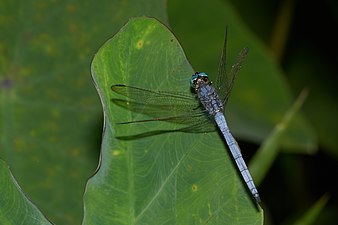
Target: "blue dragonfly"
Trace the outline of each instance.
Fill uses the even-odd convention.
[[[126,100],[120,99],[111,100],[116,104],[127,109],[150,116],[151,119],[122,122],[118,124],[127,124],[154,121],[163,121],[181,124],[186,126],[173,131],[186,132],[210,132],[219,129],[223,136],[242,176],[248,188],[257,202],[261,201],[251,175],[243,158],[238,144],[230,132],[224,114],[224,107],[227,102],[234,83],[234,81],[248,52],[248,48],[244,48],[240,53],[235,64],[232,67],[229,73],[227,73],[226,66],[226,55],[227,33],[226,33],[219,66],[217,79],[215,85],[210,81],[208,75],[203,72],[197,72],[193,74],[190,81],[190,85],[194,92],[195,96],[188,95],[183,93],[160,91],[154,91],[122,84],[116,84],[111,87],[112,91],[127,98]],[[150,132],[150,134],[156,134],[156,132]]]

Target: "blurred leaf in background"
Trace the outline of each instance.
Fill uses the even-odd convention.
[[[2,0],[0,10],[0,122],[0,157],[8,163],[16,179],[24,191],[49,219],[57,224],[80,224],[82,213],[82,195],[86,181],[93,172],[97,166],[102,126],[102,113],[98,97],[90,77],[90,63],[94,54],[103,42],[113,35],[130,17],[145,14],[156,17],[166,23],[165,1],[95,1],[91,0],[79,1],[31,1],[22,1]]]

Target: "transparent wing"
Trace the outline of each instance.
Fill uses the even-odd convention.
[[[191,124],[195,122],[193,121],[204,119],[202,118],[207,118],[207,114],[199,108],[195,109],[185,110],[182,113],[182,109],[177,105],[164,105],[148,104],[140,103],[132,101],[120,99],[112,99],[112,102],[117,105],[124,108],[134,112],[140,113],[151,117],[151,119],[142,120],[136,121],[122,122],[125,123],[143,122],[152,121],[164,121],[177,123],[182,124]]]
[[[232,90],[233,85],[236,77],[238,73],[241,68],[243,62],[248,52],[248,48],[244,48],[239,54],[237,58],[236,62],[232,67],[230,72],[227,77],[226,82],[226,93],[223,101],[224,106],[228,100],[229,97]]]
[[[218,74],[215,87],[222,100],[223,104],[226,105],[226,101],[227,102],[231,92],[236,77],[246,56],[248,52],[248,48],[244,48],[240,53],[237,58],[236,62],[232,67],[230,73],[227,73],[226,68],[226,56],[227,34],[227,26],[226,28],[224,42],[220,61],[218,70]]]
[[[127,97],[129,99],[111,99],[115,104],[128,110],[146,115],[150,117],[150,119],[122,122],[119,124],[124,124],[155,121],[163,121],[187,125],[187,127],[181,128],[180,131],[185,132],[208,132],[216,129],[213,120],[210,119],[206,111],[201,106],[199,102],[195,97],[180,93],[176,93],[157,91],[153,91],[136,87],[121,85],[114,85],[111,87],[114,92]]]
[[[146,105],[152,105],[163,106],[165,110],[173,106],[177,110],[182,111],[180,112],[190,111],[193,109],[199,108],[200,106],[198,99],[193,96],[188,95],[183,93],[176,93],[161,91],[153,91],[141,88],[120,84],[111,86],[112,91],[116,93],[124,96],[130,99],[134,100],[138,103]]]
[[[215,87],[221,99],[224,99],[227,93],[227,80],[226,61],[226,56],[227,38],[227,27],[226,27],[224,39],[224,42],[221,54],[221,56],[219,64],[217,77],[215,85]]]

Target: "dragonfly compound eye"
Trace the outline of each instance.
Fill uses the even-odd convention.
[[[190,86],[193,88],[195,88],[197,80],[199,77],[198,73],[197,72],[193,75],[192,76],[190,80]]]

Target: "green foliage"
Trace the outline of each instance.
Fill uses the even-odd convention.
[[[274,43],[269,42],[276,4],[268,1],[231,1],[236,7],[231,6],[230,1],[168,1],[170,24],[181,45],[165,28],[152,20],[142,19],[140,25],[134,20],[100,50],[92,67],[100,96],[103,101],[106,120],[99,168],[96,175],[90,179],[86,187],[84,217],[82,207],[82,197],[85,184],[97,165],[101,135],[101,107],[91,81],[89,67],[91,59],[101,44],[115,33],[132,17],[143,15],[154,17],[169,25],[165,1],[132,0],[128,1],[67,1],[21,1],[1,0],[0,13],[0,158],[4,159],[25,193],[24,195],[5,164],[0,161],[0,224],[50,224],[26,196],[55,224],[79,224],[83,216],[85,224],[113,224],[124,224],[130,222],[147,221],[151,218],[166,219],[170,225],[173,215],[177,215],[176,221],[217,224],[226,216],[225,221],[235,224],[262,223],[262,212],[255,208],[223,144],[216,133],[196,134],[167,133],[131,141],[123,141],[116,136],[128,136],[149,130],[174,129],[176,124],[156,123],[126,126],[115,126],[113,122],[141,118],[138,114],[115,107],[109,99],[114,97],[109,85],[119,82],[157,90],[175,90],[188,93],[187,85],[189,76],[193,71],[182,51],[183,46],[189,60],[198,71],[205,71],[212,75],[216,74],[225,28],[228,24],[228,67],[242,47],[249,47],[250,51],[236,82],[226,112],[230,127],[236,137],[253,143],[273,143],[274,128],[291,108],[293,102],[291,86],[296,94],[306,85],[310,86],[310,95],[304,106],[303,114],[297,112],[284,133],[262,157],[271,165],[275,159],[275,152],[281,150],[300,153],[314,153],[317,147],[317,136],[323,150],[338,158],[336,137],[338,125],[334,119],[337,111],[335,84],[324,75],[336,72],[327,59],[313,50],[311,42],[302,42],[292,54],[287,56],[286,70],[288,79],[280,68],[278,60],[283,57],[289,24],[274,27],[279,40]],[[298,169],[304,166],[297,161],[297,167],[284,165],[284,178],[291,189],[297,191],[293,178],[305,185]],[[299,221],[314,221],[327,201],[323,199]],[[289,17],[293,9],[292,1],[285,1],[281,21],[291,21]],[[253,172],[263,179],[269,168],[260,166],[260,160],[256,160]],[[283,203],[273,199],[281,212]],[[261,196],[271,202],[267,191]],[[269,52],[270,43],[276,60]],[[275,193],[275,187],[265,187]],[[136,42],[142,39],[152,42]],[[158,46],[150,51],[149,46]],[[180,192],[172,192],[176,187]],[[245,157],[247,150],[242,148]],[[300,192],[305,193],[303,185]],[[110,45],[116,46],[110,51]]]
[[[51,224],[33,204],[29,200],[22,192],[4,161],[0,160],[0,220],[2,225],[18,225],[16,224],[44,225]]]

